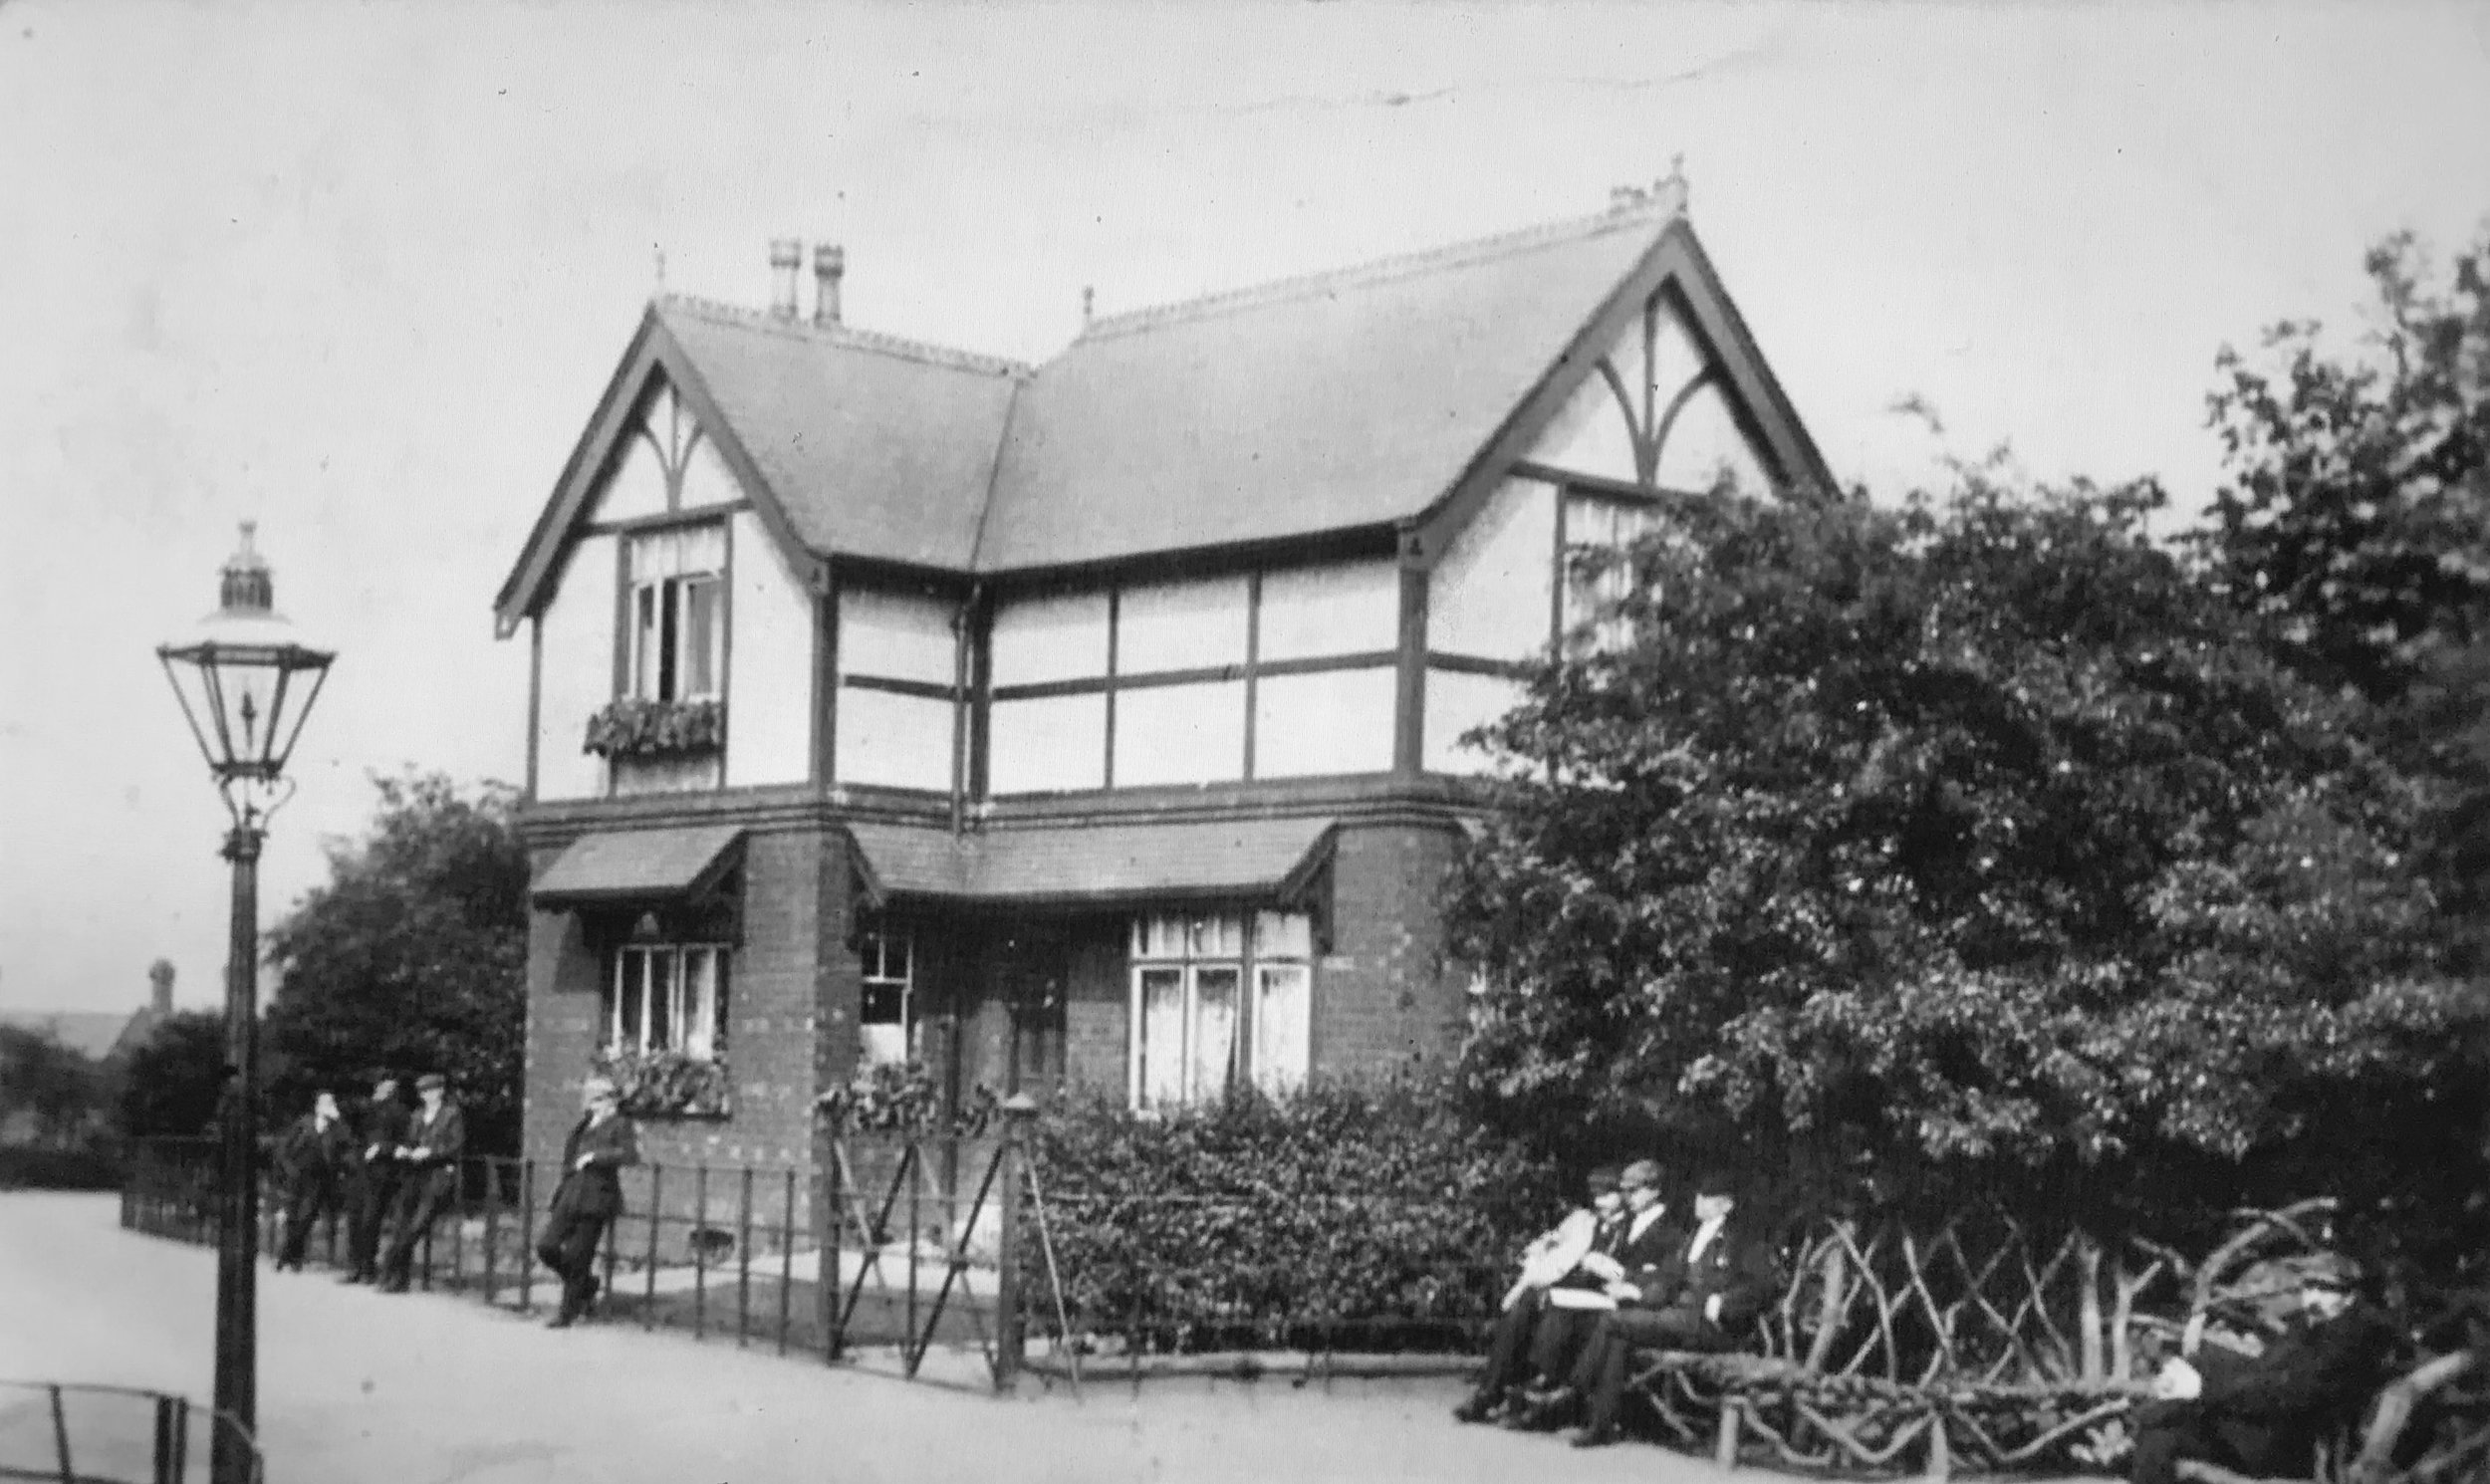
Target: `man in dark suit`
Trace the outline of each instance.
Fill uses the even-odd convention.
[[[1500,1409],[1533,1374],[1532,1363],[1542,1331],[1561,1324],[1568,1311],[1551,1307],[1554,1291],[1596,1289],[1601,1281],[1587,1265],[1596,1254],[1612,1259],[1624,1234],[1625,1209],[1617,1168],[1593,1169],[1586,1180],[1589,1204],[1570,1213],[1557,1227],[1537,1238],[1524,1253],[1522,1273],[1492,1329],[1487,1364],[1471,1396],[1453,1410],[1457,1421],[1483,1422]],[[1578,1252],[1569,1269],[1561,1274],[1545,1270]]]
[[[592,1076],[583,1089],[584,1113],[567,1137],[564,1152],[564,1173],[552,1199],[546,1231],[537,1248],[537,1256],[563,1280],[562,1301],[550,1328],[567,1328],[584,1315],[596,1297],[599,1283],[594,1270],[603,1234],[623,1209],[618,1170],[639,1161],[632,1121],[619,1113],[619,1092],[610,1080]]]
[[[1568,1382],[1617,1305],[1640,1294],[1669,1270],[1684,1242],[1683,1228],[1668,1220],[1659,1185],[1660,1170],[1654,1161],[1640,1160],[1627,1165],[1619,1178],[1626,1212],[1613,1251],[1586,1259],[1583,1266],[1598,1285],[1597,1307],[1558,1310],[1552,1302],[1549,1322],[1540,1325],[1533,1339],[1532,1366],[1552,1391],[1531,1392],[1506,1420],[1506,1426],[1540,1431],[1559,1425],[1574,1405]]]
[[[342,1118],[334,1094],[326,1089],[316,1092],[313,1110],[289,1126],[278,1146],[276,1165],[286,1188],[285,1232],[274,1264],[279,1271],[289,1266],[301,1272],[311,1231],[323,1217],[337,1211],[346,1161],[355,1135]]]
[[[1587,1399],[1590,1413],[1575,1446],[1599,1446],[1616,1440],[1631,1355],[1636,1348],[1715,1352],[1736,1350],[1770,1300],[1777,1270],[1773,1252],[1736,1222],[1734,1185],[1723,1172],[1707,1172],[1694,1183],[1693,1226],[1662,1264],[1630,1277],[1616,1312],[1604,1317],[1562,1391],[1534,1411],[1534,1422],[1554,1425]]]
[[[374,1283],[378,1280],[378,1254],[386,1223],[394,1205],[401,1175],[394,1153],[406,1132],[407,1111],[398,1096],[396,1080],[383,1072],[375,1078],[371,1098],[361,1111],[352,1151],[345,1164],[350,1227],[348,1284]]]
[[[458,1190],[458,1163],[463,1154],[463,1118],[460,1109],[447,1098],[446,1081],[439,1073],[428,1073],[416,1080],[420,1104],[395,1150],[402,1178],[397,1205],[397,1218],[383,1265],[380,1287],[384,1292],[403,1293],[409,1287],[412,1254],[442,1212],[455,1206]]]
[[[2254,1359],[2206,1348],[2191,1360],[2170,1360],[2154,1383],[2158,1399],[2138,1409],[2130,1419],[2136,1438],[2128,1477],[2136,1484],[2173,1484],[2181,1460],[2199,1460],[2251,1475],[2306,1475],[2325,1429],[2357,1417],[2370,1396],[2383,1384],[2401,1337],[2383,1312],[2356,1296],[2356,1273],[2349,1264],[2321,1260],[2302,1272],[2302,1318]]]

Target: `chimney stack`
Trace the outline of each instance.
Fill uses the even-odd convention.
[[[832,244],[816,245],[814,256],[814,269],[817,282],[817,296],[814,323],[820,327],[835,327],[842,323],[842,283],[845,267],[845,255],[843,246]]]
[[[157,1016],[169,1016],[172,1010],[172,991],[175,975],[174,966],[167,960],[158,958],[149,968],[148,975],[151,985],[150,1007]]]
[[[775,239],[771,245],[770,256],[774,287],[772,314],[775,318],[792,321],[798,317],[799,276],[803,257],[802,243],[795,239]]]

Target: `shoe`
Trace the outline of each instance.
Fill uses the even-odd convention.
[[[1488,1422],[1501,1406],[1501,1395],[1482,1391],[1473,1394],[1453,1409],[1453,1417],[1462,1424]]]
[[[1541,1399],[1529,1401],[1504,1425],[1515,1430],[1532,1431],[1556,1431],[1571,1421],[1577,1399],[1569,1389]]]
[[[360,1272],[349,1272],[339,1279],[340,1285],[355,1285],[364,1284],[372,1281],[368,1275]]]
[[[1570,1446],[1579,1449],[1586,1449],[1611,1445],[1619,1440],[1619,1430],[1612,1423],[1585,1427],[1570,1440]]]
[[[562,1329],[571,1327],[576,1321],[576,1317],[566,1309],[548,1321],[546,1327],[550,1329]]]
[[[407,1279],[393,1277],[380,1281],[376,1286],[379,1292],[391,1294],[403,1294],[409,1291],[409,1283]]]

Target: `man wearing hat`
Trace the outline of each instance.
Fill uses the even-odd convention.
[[[1487,1364],[1471,1396],[1454,1409],[1457,1421],[1483,1422],[1515,1394],[1530,1374],[1540,1336],[1572,1312],[1552,1306],[1555,1291],[1597,1292],[1602,1282],[1590,1268],[1594,1256],[1611,1260],[1625,1232],[1625,1213],[1618,1169],[1612,1166],[1593,1169],[1586,1180],[1590,1203],[1569,1213],[1559,1225],[1535,1239],[1524,1252],[1521,1275],[1506,1296],[1504,1307],[1492,1331]]]
[[[1615,1290],[1619,1307],[1602,1319],[1565,1387],[1535,1404],[1524,1425],[1544,1428],[1557,1425],[1587,1398],[1588,1424],[1575,1445],[1596,1446],[1616,1440],[1631,1354],[1636,1348],[1712,1352],[1736,1350],[1770,1300],[1777,1269],[1771,1249],[1736,1222],[1734,1185],[1724,1171],[1706,1171],[1693,1183],[1693,1227],[1659,1264],[1632,1274]]]
[[[458,1162],[463,1153],[463,1117],[457,1106],[448,1100],[445,1077],[429,1072],[416,1080],[420,1104],[395,1151],[403,1178],[398,1197],[397,1219],[383,1267],[381,1290],[392,1293],[404,1293],[409,1285],[412,1253],[442,1212],[455,1204],[458,1192]]]
[[[2153,1384],[2158,1399],[2138,1409],[2129,1420],[2136,1434],[2129,1476],[2134,1484],[2173,1484],[2181,1460],[2199,1460],[2251,1475],[2306,1475],[2325,1429],[2357,1418],[2368,1399],[2385,1381],[2401,1337],[2384,1313],[2356,1295],[2357,1269],[2342,1260],[2323,1256],[2304,1268],[2301,1279],[2301,1318],[2253,1359],[2212,1346],[2165,1365]]]
[[[383,1072],[375,1077],[371,1098],[360,1111],[357,1130],[344,1164],[349,1218],[349,1269],[343,1283],[377,1283],[379,1245],[397,1193],[400,1173],[394,1153],[406,1133],[407,1110],[399,1097],[396,1079]]]
[[[582,1317],[595,1299],[599,1284],[594,1270],[603,1234],[623,1209],[618,1170],[639,1161],[632,1121],[619,1113],[619,1092],[611,1080],[592,1076],[583,1087],[583,1113],[565,1140],[563,1174],[552,1199],[546,1231],[537,1248],[537,1256],[563,1280],[561,1306],[549,1327],[566,1328]]]
[[[313,1109],[288,1126],[277,1147],[276,1165],[286,1191],[284,1232],[274,1267],[302,1271],[311,1232],[324,1216],[333,1215],[338,1209],[345,1166],[354,1136],[343,1120],[334,1093],[324,1088],[316,1091]]]

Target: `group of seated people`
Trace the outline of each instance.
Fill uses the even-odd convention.
[[[1777,1274],[1772,1248],[1737,1220],[1735,1187],[1723,1172],[1706,1172],[1693,1182],[1688,1220],[1670,1220],[1655,1162],[1593,1170],[1588,1181],[1591,1202],[1532,1243],[1492,1334],[1486,1371],[1454,1415],[1463,1422],[1497,1421],[1524,1430],[1555,1430],[1579,1421],[1575,1447],[1601,1446],[1616,1440],[1634,1350],[1718,1352],[1743,1349],[1774,1290]]]
[[[1688,1220],[1670,1220],[1654,1162],[1637,1162],[1589,1174],[1589,1204],[1531,1243],[1492,1333],[1486,1367],[1475,1389],[1454,1411],[1459,1421],[1552,1431],[1579,1422],[1573,1445],[1592,1448],[1616,1441],[1635,1350],[1717,1353],[1746,1349],[1757,1336],[1756,1322],[1779,1289],[1773,1246],[1737,1218],[1736,1190],[1727,1175],[1709,1171],[1693,1182]],[[2190,1359],[2168,1360],[2152,1383],[2152,1398],[2130,1414],[2132,1484],[2172,1484],[2197,1475],[2189,1461],[2272,1474],[2304,1468],[2324,1430],[2351,1419],[2389,1377],[2400,1337],[2383,1312],[2357,1293],[2359,1269],[2339,1258],[2320,1257],[2299,1265],[2298,1318],[2253,1356],[2207,1343]]]

